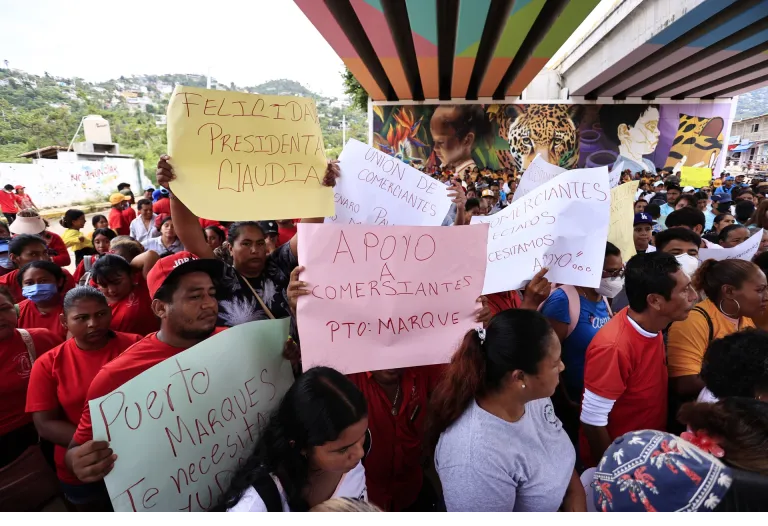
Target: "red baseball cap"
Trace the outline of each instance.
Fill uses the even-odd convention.
[[[162,258],[156,263],[147,275],[147,285],[151,298],[154,298],[157,292],[168,278],[193,272],[204,272],[210,275],[213,280],[217,280],[222,274],[223,268],[223,263],[215,259],[201,259],[190,252],[183,251]]]

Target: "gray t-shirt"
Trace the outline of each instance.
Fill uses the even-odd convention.
[[[526,403],[525,415],[516,423],[509,423],[485,411],[473,400],[458,420],[440,436],[435,455],[435,465],[442,484],[447,511],[531,511],[546,512],[557,511],[561,505],[574,470],[575,451],[555,414],[549,397]]]

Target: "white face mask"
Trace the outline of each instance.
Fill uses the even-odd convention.
[[[624,286],[624,277],[613,277],[611,278],[602,278],[600,283],[600,287],[597,289],[597,293],[610,299],[614,298],[622,289]]]
[[[695,272],[699,266],[699,262],[697,258],[688,254],[683,254],[675,256],[675,257],[678,262],[681,266],[684,273],[690,278]]]

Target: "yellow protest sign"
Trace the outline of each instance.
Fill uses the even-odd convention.
[[[323,140],[314,101],[307,98],[287,96],[269,96],[177,86],[172,94],[167,113],[168,150],[176,177],[170,187],[175,195],[200,217],[227,221],[280,219],[334,216],[333,189],[321,185],[326,168]]]
[[[636,254],[633,238],[634,208],[634,197],[640,181],[633,181],[628,183],[623,184],[611,189],[611,201],[610,218],[608,240],[619,248],[624,262]]]
[[[712,179],[712,170],[708,167],[691,167],[683,166],[681,169],[681,181],[680,183],[682,187],[691,186],[697,189],[710,184]]]

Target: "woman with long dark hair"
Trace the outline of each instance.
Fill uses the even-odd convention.
[[[61,237],[68,249],[72,249],[75,255],[76,265],[79,265],[85,255],[91,255],[95,253],[91,239],[86,237],[80,231],[84,226],[86,221],[85,212],[75,209],[68,209],[59,222],[65,230]]]
[[[228,490],[222,497],[222,505],[230,511],[305,511],[331,498],[349,497],[366,500],[365,471],[362,465],[368,431],[367,405],[362,393],[343,375],[332,368],[316,367],[307,371],[290,387],[260,438],[252,455],[234,477]]]
[[[574,470],[576,457],[574,448],[556,415],[549,397],[555,392],[563,368],[559,340],[546,318],[536,311],[515,309],[501,312],[492,318],[484,334],[473,330],[468,332],[431,399],[431,411],[428,429],[433,439],[439,437],[435,454],[435,465],[442,484],[446,508],[453,511],[586,511],[584,488]]]

